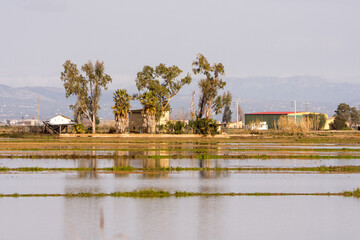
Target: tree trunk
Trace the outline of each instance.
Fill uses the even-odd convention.
[[[81,124],[81,116],[79,112],[75,113],[77,114],[76,118],[76,122],[79,124]]]
[[[206,119],[210,119],[211,115],[211,106],[212,100],[210,99],[207,105],[206,112]]]
[[[155,118],[155,114],[143,114],[143,127],[147,133],[151,133],[151,129],[152,129],[156,122]]]
[[[95,121],[96,118],[94,114],[92,117],[92,134],[95,134],[96,132],[96,125],[95,127],[96,123],[96,119]]]
[[[126,127],[128,126],[128,118],[120,117],[116,120],[116,128],[118,131],[118,132],[122,134],[123,133],[126,131]]]

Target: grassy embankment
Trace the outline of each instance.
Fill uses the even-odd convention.
[[[192,138],[162,137],[160,138],[155,135],[151,137],[142,138],[135,134],[128,137],[114,138],[110,137],[104,138],[100,137],[96,138],[88,137],[90,135],[84,135],[84,137],[64,138],[60,138],[56,135],[38,134],[10,133],[12,131],[2,132],[0,128],[0,138],[7,138],[12,141],[16,140],[46,142],[75,142],[80,143],[93,142],[112,142],[123,143],[130,142],[143,143],[154,142],[158,143],[163,142],[182,142],[180,143],[189,142],[201,142],[205,143],[218,142],[231,142],[235,141],[240,142],[258,142],[281,143],[349,143],[360,144],[360,133],[357,131],[321,131],[305,133],[291,134],[285,134],[275,131],[261,131],[257,132],[245,131],[241,131],[228,135],[231,137],[227,139],[226,138],[222,139],[209,137],[210,138]]]
[[[338,193],[268,193],[264,192],[246,193],[212,193],[190,192],[184,192],[178,191],[173,193],[166,191],[151,189],[139,190],[128,192],[99,193],[82,192],[78,193],[51,194],[22,194],[18,193],[8,194],[0,194],[0,197],[11,197],[15,198],[22,197],[64,197],[73,198],[75,197],[80,198],[103,197],[121,197],[144,198],[154,198],[177,197],[209,197],[232,196],[336,196],[353,197],[360,198],[360,189],[358,188],[351,191],[346,191]]]
[[[360,166],[331,166],[309,167],[277,168],[256,167],[222,168],[212,168],[208,167],[204,168],[196,167],[189,168],[183,167],[179,167],[171,168],[173,167],[151,168],[136,168],[129,166],[123,167],[97,168],[53,168],[31,167],[24,167],[14,168],[0,167],[0,173],[3,172],[69,172],[86,171],[109,172],[141,172],[139,173],[148,172],[170,172],[193,171],[247,171],[270,172],[309,172],[332,173],[360,173]]]

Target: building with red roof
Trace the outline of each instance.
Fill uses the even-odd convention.
[[[280,111],[278,112],[263,112],[249,113],[245,114],[245,126],[249,126],[253,123],[259,122],[264,123],[265,121],[269,129],[274,129],[277,124],[277,123],[281,116],[285,116],[289,119],[296,119],[297,124],[301,124],[300,123],[304,117],[308,116],[311,114],[320,114],[322,113],[308,112],[296,112],[296,116],[294,111]],[[327,119],[327,115],[325,114],[325,115]]]

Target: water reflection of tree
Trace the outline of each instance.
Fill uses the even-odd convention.
[[[161,171],[161,168],[169,168],[170,164],[168,163],[170,163],[169,159],[164,159],[160,158],[156,159],[148,158],[147,159],[143,159],[143,169],[144,173],[143,174],[143,178],[168,178],[170,172],[166,171],[165,172]],[[152,171],[146,171],[148,169]]]
[[[81,178],[97,178],[97,171],[96,173],[97,165],[97,159],[94,157],[95,158],[87,159],[79,159],[78,164],[78,168],[87,168],[90,170],[82,171],[78,171],[78,177]],[[90,151],[90,155],[93,156],[96,156],[95,146],[91,148],[94,150]]]
[[[205,178],[218,178],[225,177],[229,176],[229,173],[226,171],[208,170],[204,170],[200,171],[200,177]],[[199,167],[202,168],[222,168],[222,164],[220,159],[200,159],[199,162]]]
[[[129,152],[129,158],[134,160],[140,158],[142,162],[141,168],[143,169],[144,173],[142,174],[143,178],[167,178],[169,174],[170,173],[161,171],[161,168],[169,168],[170,166],[170,160],[167,158],[162,158],[161,156],[165,156],[169,154],[170,153],[166,150],[160,150],[163,149],[168,149],[169,147],[169,143],[163,143],[153,146],[148,146],[148,150],[143,150],[139,149],[138,151],[133,151]],[[160,156],[159,158],[154,158],[154,156]]]
[[[97,175],[96,168],[97,170],[97,159],[79,159],[78,164],[78,168],[87,168],[90,170],[82,171],[78,171],[78,177],[81,178],[95,178],[99,177]]]
[[[130,160],[127,158],[121,157],[113,160],[114,162],[114,167],[120,167],[118,168],[125,167],[129,167],[130,165]],[[116,177],[125,177],[129,176],[130,173],[128,172],[115,172],[114,175]]]
[[[202,168],[221,168],[223,167],[222,162],[220,159],[205,159],[205,158],[199,160],[199,167]],[[204,171],[200,171],[200,177],[205,178],[216,178],[225,177],[229,175],[226,171],[202,170]],[[218,155],[221,154],[221,145],[220,145],[217,143],[215,143],[214,146],[211,146],[211,149],[214,153]],[[208,149],[210,146],[207,146]]]
[[[64,198],[64,212],[63,210],[64,218],[64,226],[66,226],[66,230],[62,232],[64,233],[63,239],[92,239],[96,236],[99,236],[101,232],[99,225],[101,215],[99,215],[100,210],[99,206],[103,205],[104,198]],[[86,224],[83,223],[86,218]]]
[[[92,181],[92,179],[97,179],[98,175],[96,171],[97,167],[97,160],[95,159],[79,159],[78,163],[78,167],[81,168],[90,168],[93,170],[82,171],[78,171],[75,176],[75,174],[70,174],[66,176],[64,185],[64,191],[67,193],[91,192],[93,193],[96,192],[103,192],[103,190],[101,190],[100,182],[96,180],[97,181]]]

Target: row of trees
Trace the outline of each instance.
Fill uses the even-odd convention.
[[[135,82],[138,90],[137,94],[131,95],[124,89],[119,89],[114,92],[113,98],[114,102],[113,111],[116,123],[117,130],[121,133],[125,132],[128,122],[128,115],[131,114],[131,106],[130,102],[134,100],[139,100],[142,106],[143,127],[147,132],[151,132],[151,127],[160,120],[164,113],[171,110],[170,102],[179,92],[183,86],[191,83],[193,77],[188,73],[184,77],[180,77],[183,71],[178,66],[172,66],[168,67],[164,64],[160,64],[154,68],[150,66],[144,66],[142,71],[138,72]],[[98,118],[99,102],[102,90],[107,90],[108,84],[112,82],[112,78],[104,72],[104,62],[96,61],[95,65],[90,61],[82,66],[80,72],[77,65],[68,60],[63,64],[64,70],[61,74],[61,79],[63,82],[66,93],[66,97],[76,96],[76,103],[70,106],[73,111],[77,123],[82,123],[83,119],[88,119],[91,124],[93,134],[96,130],[95,126]],[[215,122],[210,118],[216,114],[220,114],[225,106],[226,115],[231,114],[230,106],[232,101],[231,92],[219,93],[226,85],[222,78],[225,73],[224,66],[220,63],[210,64],[203,54],[199,54],[192,65],[194,74],[202,76],[198,83],[200,90],[200,95],[197,109],[194,104],[195,92],[193,94],[193,100],[191,106],[191,112],[192,120],[196,122],[205,119],[205,124],[209,125]]]

